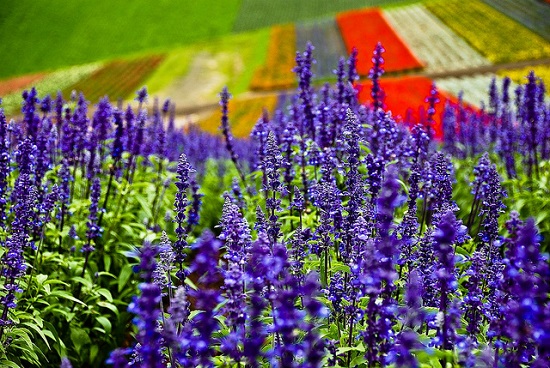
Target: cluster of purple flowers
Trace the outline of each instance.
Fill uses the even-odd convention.
[[[550,357],[549,259],[540,250],[540,240],[533,220],[521,221],[515,212],[502,228],[505,193],[497,166],[505,167],[510,178],[517,176],[516,157],[522,158],[528,177],[539,177],[540,162],[549,158],[548,109],[544,102],[544,86],[531,73],[527,85],[516,90],[516,111],[511,107],[507,81],[500,99],[495,83],[490,90],[490,111],[477,113],[461,105],[445,107],[443,150],[439,151],[432,132],[438,94],[435,85],[427,98],[428,117],[410,130],[385,111],[379,80],[383,73],[382,44],[376,45],[371,73],[373,106],[363,106],[356,101],[356,51],[334,71],[338,81],[334,88],[327,84],[318,91],[312,85],[313,46],[296,55],[299,86],[295,96],[271,118],[264,112],[248,141],[240,142],[231,137],[227,88],[221,92],[221,138],[194,129],[175,129],[172,103],[155,103],[150,114],[145,108],[147,90],[138,91],[138,109],[115,107],[105,98],[100,101],[91,120],[84,96],[39,100],[35,90],[25,93],[22,124],[8,125],[0,109],[0,224],[8,234],[3,245],[0,336],[11,322],[10,316],[28,268],[25,253],[41,252],[35,243],[48,221],[61,231],[70,229],[71,244],[76,242],[85,256],[82,277],[95,247],[102,246],[103,215],[120,193],[120,183],[132,183],[141,164],[163,171],[162,160],[176,161],[173,226],[168,226],[157,247],[146,240],[137,253],[142,283],[128,311],[134,315],[135,343],[131,348],[114,350],[108,362],[116,367],[208,367],[216,365],[262,367],[378,366],[419,367],[422,359],[437,359],[441,365],[544,366]],[[200,186],[207,158],[232,160],[238,176],[226,194],[217,235],[207,229],[198,237],[202,199]],[[468,215],[462,220],[453,194],[454,174],[453,159],[477,155],[495,147],[503,163],[492,163],[488,154],[482,155],[473,171],[472,201]],[[73,198],[90,199],[86,231],[74,226],[68,211]],[[148,224],[150,229],[160,233],[155,214]],[[159,193],[171,184],[156,178]],[[58,175],[54,180],[45,174],[54,167]],[[161,196],[156,197],[152,208],[160,208]],[[59,249],[68,243],[60,238]]]

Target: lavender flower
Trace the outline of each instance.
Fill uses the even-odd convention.
[[[385,50],[380,42],[378,42],[373,53],[373,59],[372,57],[373,66],[369,73],[369,77],[372,81],[371,96],[373,100],[373,107],[376,112],[379,108],[384,108],[384,93],[380,85],[379,79],[380,79],[384,72],[383,66],[384,60],[382,54]]]
[[[181,154],[177,168],[177,182],[175,183],[178,190],[176,194],[175,204],[176,219],[173,221],[177,223],[176,234],[178,238],[174,245],[175,261],[179,267],[176,276],[182,281],[184,280],[185,276],[183,268],[183,263],[186,257],[184,251],[188,246],[186,238],[187,234],[184,226],[184,222],[186,218],[186,209],[188,205],[187,194],[187,190],[190,184],[190,174],[194,172],[194,170],[190,165],[185,154]]]
[[[140,261],[139,265],[136,270],[140,272],[143,281],[139,286],[141,293],[128,307],[128,311],[136,315],[134,322],[138,329],[138,334],[135,336],[138,343],[134,349],[134,352],[138,358],[140,365],[153,368],[158,367],[164,367],[163,358],[161,351],[162,343],[161,345],[162,337],[158,329],[157,324],[162,312],[159,307],[161,299],[161,291],[158,285],[153,282],[153,277],[156,266],[155,258],[159,250],[149,242],[145,242],[139,251]]]

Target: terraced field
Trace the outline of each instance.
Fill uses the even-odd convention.
[[[299,0],[242,0],[232,31],[239,32],[260,28],[272,25],[288,23],[314,19],[335,14],[342,11],[366,7],[383,6],[393,6],[416,1],[408,0],[318,0],[313,1]]]
[[[371,58],[374,49],[377,43],[381,42],[386,51],[383,56],[384,58],[384,69],[388,72],[393,72],[414,69],[421,69],[423,65],[399,36],[385,18],[379,9],[369,9],[365,10],[352,11],[338,14],[336,19],[349,54],[356,47],[358,51],[358,59],[357,70],[360,75],[368,75],[372,65]]]
[[[313,65],[313,71],[316,76],[320,78],[325,78],[334,76],[333,71],[338,65],[339,58],[347,54],[346,49],[339,31],[338,26],[333,18],[326,18],[320,20],[297,23],[296,28],[296,48],[300,51],[305,49],[307,42],[311,42],[315,46],[314,55],[317,63]]]
[[[228,105],[229,117],[232,133],[236,138],[245,138],[249,137],[251,130],[261,116],[263,109],[266,109],[270,115],[273,113],[278,103],[278,96],[274,93],[273,95],[242,99],[234,99],[230,100]],[[207,118],[199,122],[199,127],[208,132],[215,133],[219,133],[220,121],[220,112],[216,111]]]
[[[464,1],[460,0],[451,0],[443,2],[430,2],[426,4],[427,8],[458,34],[462,37],[489,60],[495,64],[526,60],[532,60],[550,57],[550,43],[542,37],[488,5],[477,0]]]
[[[503,13],[514,19],[543,37],[548,40],[550,40],[550,6],[546,5],[539,1],[535,0],[485,0],[483,1]]]
[[[471,68],[490,64],[488,60],[476,51],[464,40],[450,29],[422,5],[403,6],[384,11],[385,17],[414,53],[426,64],[425,72],[438,72]]]
[[[95,103],[102,97],[107,95],[112,99],[124,99],[136,91],[161,62],[164,58],[161,54],[142,58],[129,60],[119,60],[111,62],[80,81],[63,89],[64,96],[68,96],[73,90],[84,93],[86,97],[90,102]]]
[[[296,30],[293,24],[276,26],[271,29],[271,33],[265,65],[256,70],[250,84],[250,89],[255,90],[264,90],[281,89],[293,87],[296,83],[295,76],[292,70],[295,65],[296,39]]]
[[[54,72],[48,74],[41,79],[32,83],[37,90],[40,97],[56,94],[58,90],[63,90],[88,77],[102,67],[102,63],[94,63],[65,69]],[[16,91],[4,96],[2,105],[7,115],[17,113],[20,108],[21,102],[21,94],[23,90],[31,86],[28,85]]]

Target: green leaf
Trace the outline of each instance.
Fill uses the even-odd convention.
[[[112,327],[111,323],[106,317],[100,316],[98,317],[96,317],[96,321],[98,321],[103,327],[106,333],[109,334],[111,331]]]
[[[68,292],[60,290],[55,290],[50,293],[50,296],[55,296],[72,301],[76,303],[78,303],[82,305],[87,305],[81,301],[70,294]]]
[[[82,348],[86,345],[91,343],[91,341],[89,337],[87,332],[83,329],[79,327],[73,326],[71,329],[70,335],[74,346],[78,353],[81,353]]]
[[[131,276],[133,274],[132,267],[131,265],[127,264],[121,269],[121,271],[118,280],[118,292],[120,293],[123,289]]]
[[[28,322],[23,322],[22,325],[26,326],[35,331],[43,340],[49,349],[51,349],[51,348],[45,334],[44,333],[39,327],[32,323]]]
[[[102,288],[96,291],[101,295],[108,301],[112,303],[113,301],[113,299],[111,293],[108,289]]]

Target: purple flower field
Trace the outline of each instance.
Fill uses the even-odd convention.
[[[0,284],[0,366],[11,367],[472,367],[548,367],[550,363],[550,236],[548,187],[550,162],[550,112],[544,84],[532,71],[524,84],[512,89],[510,79],[487,86],[489,106],[475,111],[462,103],[442,105],[434,84],[419,120],[398,122],[384,108],[385,93],[379,81],[384,73],[384,46],[374,47],[369,85],[372,104],[358,103],[357,53],[339,61],[334,85],[314,86],[312,44],[296,55],[297,90],[271,117],[265,112],[246,141],[231,136],[230,90],[220,92],[220,135],[211,135],[194,127],[176,128],[174,103],[149,99],[146,88],[139,90],[133,106],[102,99],[92,107],[84,95],[38,96],[34,88],[23,93],[22,116],[8,122],[0,105]],[[435,139],[435,114],[442,114],[443,139]]]

